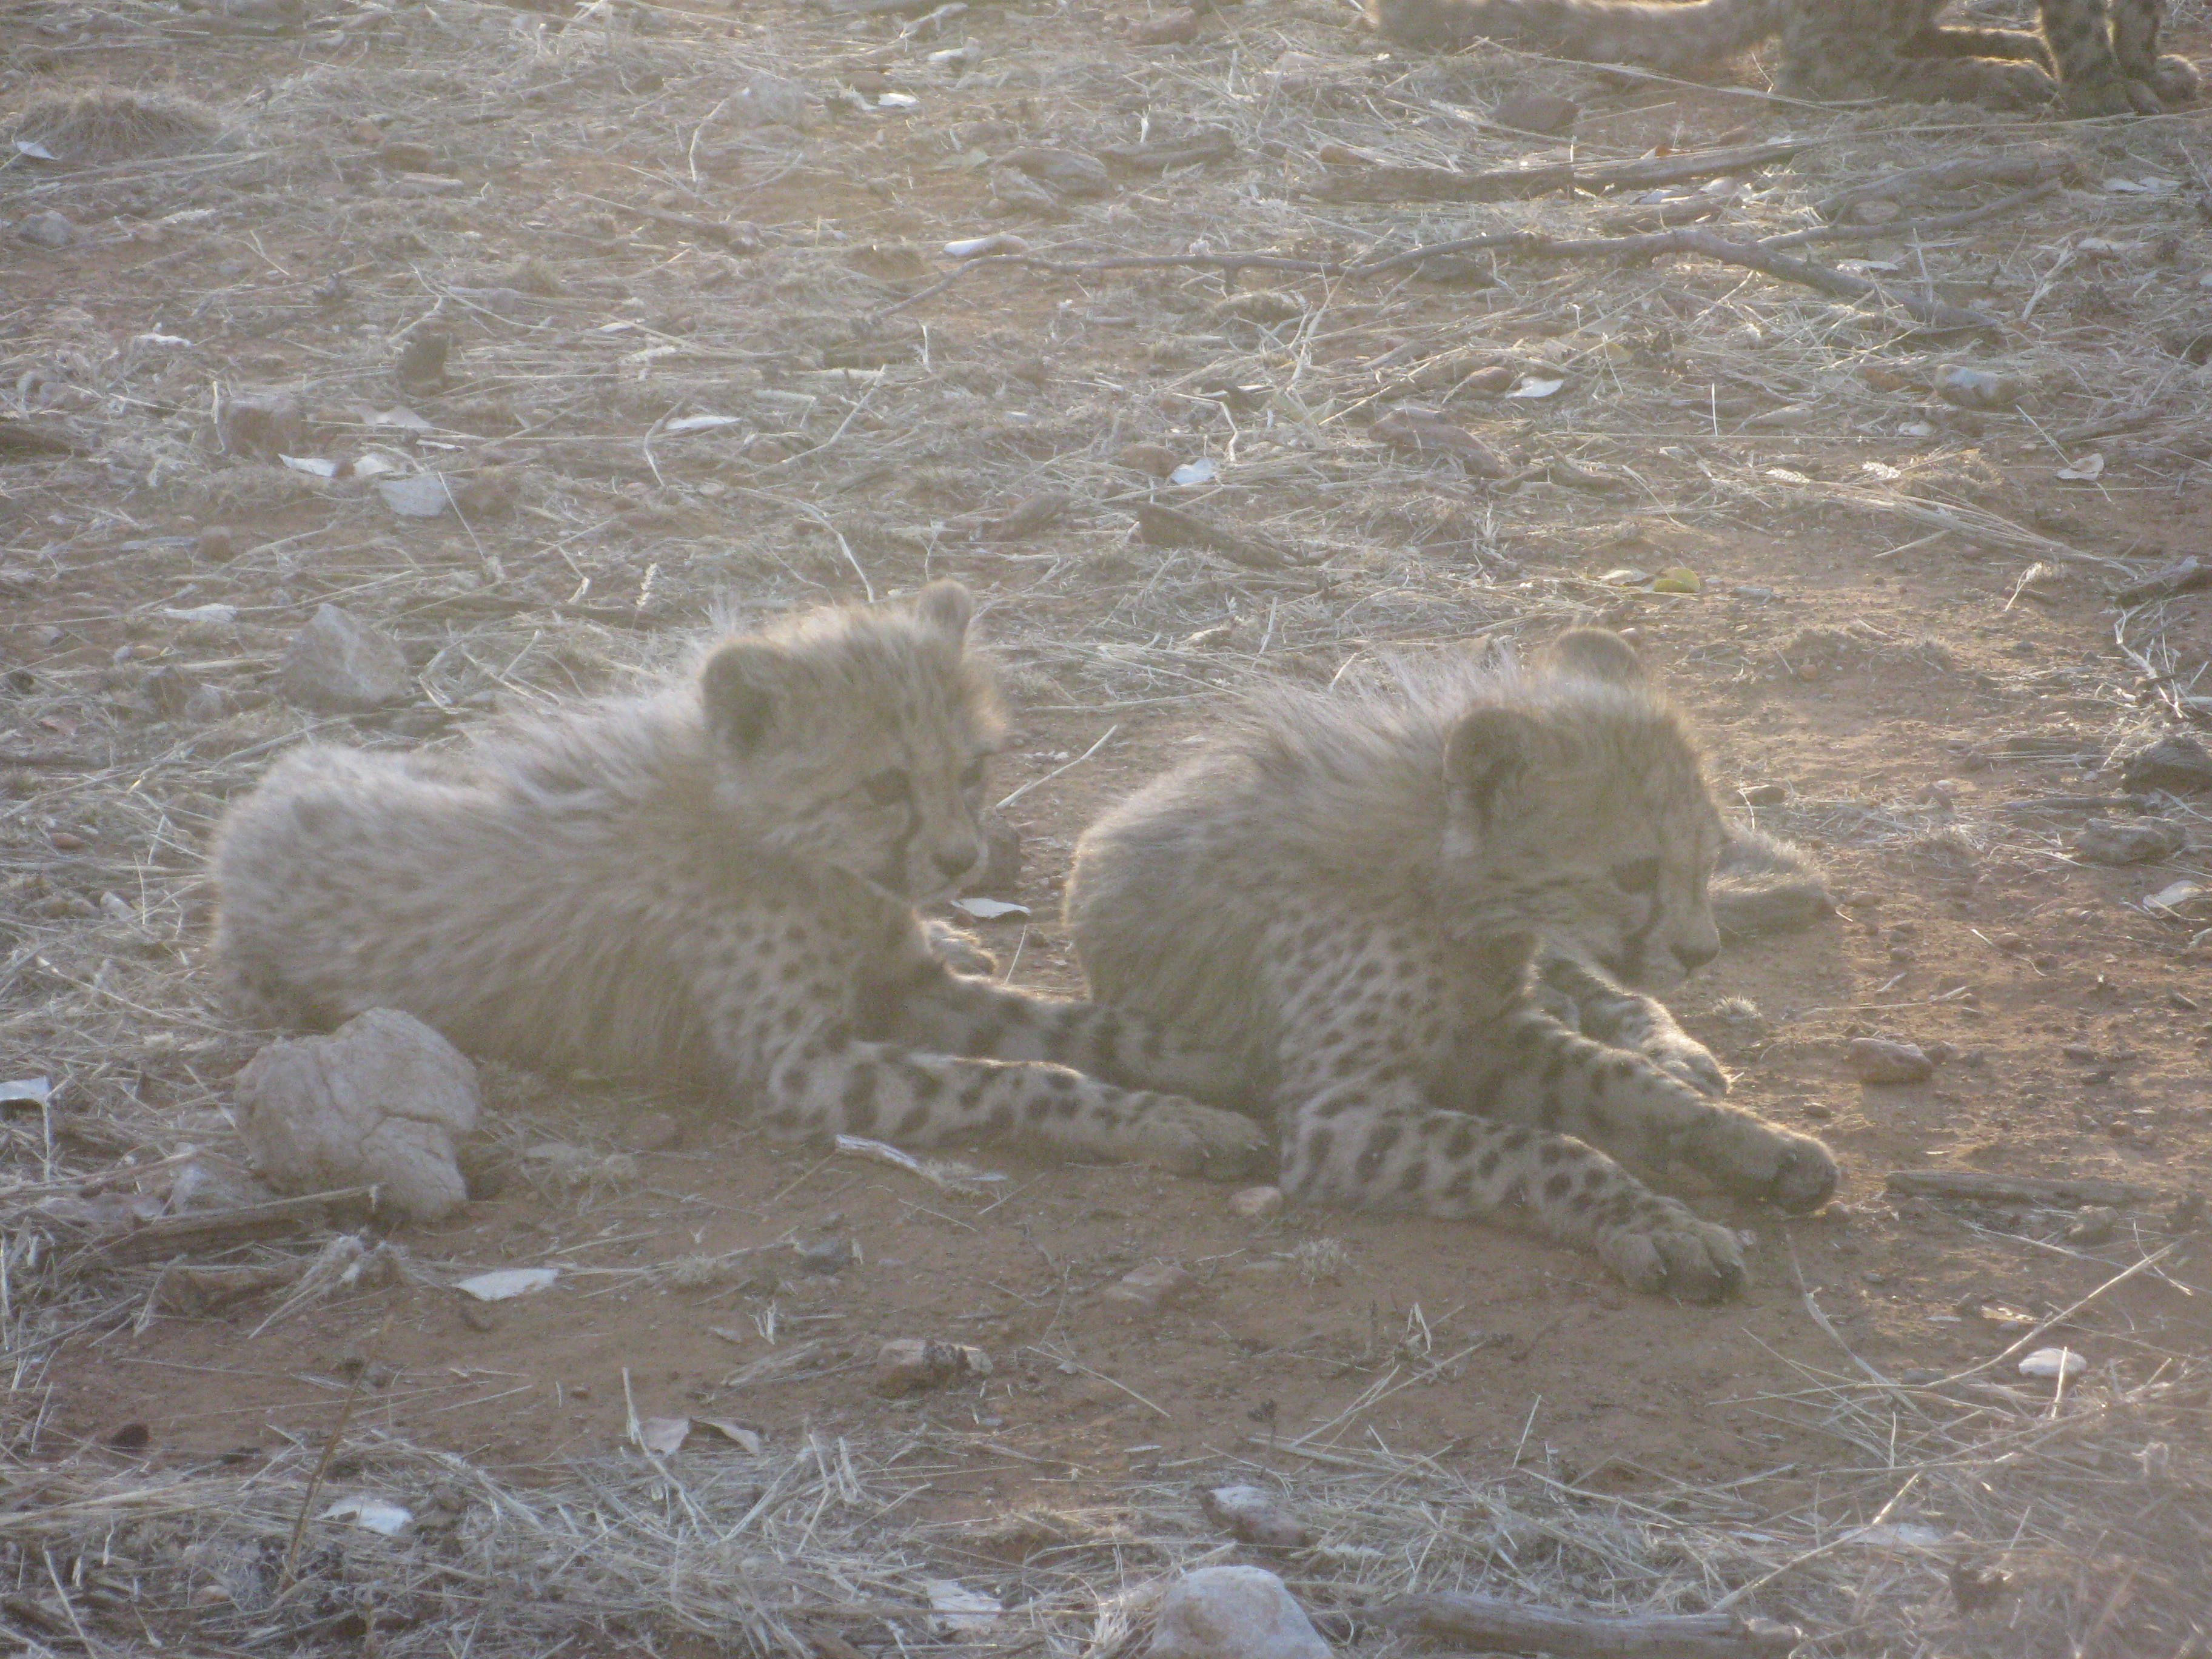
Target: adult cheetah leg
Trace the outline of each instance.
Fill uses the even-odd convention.
[[[1368,1091],[1350,1083],[1305,1102],[1286,1123],[1282,1186],[1294,1198],[1352,1207],[1412,1208],[1438,1218],[1483,1219],[1517,1203],[1543,1231],[1559,1241],[1593,1249],[1613,1273],[1634,1289],[1705,1302],[1719,1300],[1740,1290],[1746,1277],[1740,1244],[1729,1229],[1702,1221],[1677,1200],[1654,1194],[1606,1154],[1577,1139],[1406,1103],[1378,1103]]]
[[[1581,963],[1565,956],[1547,953],[1539,957],[1540,983],[1574,1012],[1569,1025],[1600,1043],[1641,1053],[1665,1071],[1705,1094],[1720,1097],[1729,1091],[1729,1078],[1710,1050],[1684,1032],[1664,1005],[1654,998],[1616,986]]]
[[[1839,1174],[1832,1153],[1817,1139],[1780,1127],[1740,1107],[1705,1097],[1643,1054],[1593,1042],[1533,1007],[1510,1014],[1478,1035],[1468,1057],[1472,1076],[1465,1097],[1447,1102],[1498,1121],[1583,1137],[1622,1158],[1656,1169],[1679,1159],[1729,1191],[1798,1212],[1819,1207],[1834,1191]]]
[[[1229,1056],[1188,1046],[1150,1019],[1101,1003],[1040,997],[972,978],[924,969],[902,988],[889,1011],[889,1033],[919,1047],[963,1055],[1053,1062],[1129,1086],[1203,1097],[1233,1098],[1243,1081],[1243,1068]]]

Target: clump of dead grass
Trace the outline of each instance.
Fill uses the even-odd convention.
[[[228,125],[217,112],[197,100],[172,93],[101,86],[38,100],[27,107],[14,125],[13,138],[41,145],[59,162],[94,164],[203,153],[220,147],[228,135]]]

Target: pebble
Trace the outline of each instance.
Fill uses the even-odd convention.
[[[1180,8],[1138,21],[1132,26],[1128,34],[1132,44],[1140,46],[1180,45],[1192,42],[1198,34],[1199,21],[1197,13],[1189,8]]]
[[[1972,410],[1996,410],[2008,407],[2018,402],[2023,390],[2019,381],[2010,377],[1954,364],[1942,370],[1936,378],[1936,389],[1939,396],[1957,406]]]
[[[226,453],[273,460],[282,454],[303,453],[307,447],[307,416],[299,397],[287,391],[231,391],[225,395],[216,417],[217,434]]]
[[[1211,1520],[1242,1541],[1277,1547],[1300,1547],[1312,1541],[1312,1530],[1270,1492],[1257,1486],[1237,1484],[1200,1492],[1200,1506]]]
[[[1203,1567],[1183,1576],[1170,1587],[1163,1599],[1149,1659],[1329,1659],[1330,1650],[1278,1576],[1261,1568],[1243,1565]]]
[[[840,1273],[855,1260],[854,1249],[850,1241],[843,1238],[831,1237],[799,1246],[797,1252],[800,1270],[805,1273],[829,1276]]]
[[[2163,861],[2181,851],[2186,842],[2186,835],[2179,826],[2158,818],[2135,820],[2093,820],[2085,824],[2076,837],[2072,849],[2076,856],[2093,863],[2114,866]]]
[[[2123,785],[2132,793],[2155,788],[2175,790],[2212,790],[2212,756],[2197,738],[2185,736],[2169,736],[2157,740],[2128,756],[2123,762]]]
[[[2075,1376],[2087,1369],[2087,1361],[2083,1355],[2065,1347],[2052,1347],[2036,1350],[2019,1361],[2019,1371],[2022,1376],[2057,1379]]]
[[[621,1138],[622,1145],[629,1152],[647,1153],[662,1151],[674,1145],[680,1137],[680,1125],[670,1113],[655,1110],[641,1114],[629,1121]]]
[[[66,216],[57,211],[49,210],[27,216],[17,227],[17,234],[21,239],[49,250],[58,250],[68,246],[76,238],[76,227]]]
[[[1104,166],[1094,157],[1082,152],[1048,147],[1027,147],[1012,151],[1001,159],[1001,165],[1015,169],[1067,197],[1080,198],[1101,196],[1111,191],[1112,183]]]
[[[1126,445],[1117,453],[1116,460],[1121,465],[1156,478],[1164,478],[1181,464],[1176,452],[1163,445],[1140,442]]]
[[[197,557],[212,562],[226,562],[237,556],[241,549],[235,532],[227,526],[211,525],[200,529],[194,539],[192,551]]]
[[[1492,112],[1492,118],[1502,125],[1526,131],[1550,135],[1564,134],[1573,128],[1583,109],[1573,98],[1539,90],[1525,89],[1510,93],[1499,100]]]
[[[892,1399],[941,1388],[968,1378],[990,1376],[994,1368],[991,1357],[981,1348],[968,1345],[908,1338],[885,1341],[878,1352],[873,1387],[878,1394]]]
[[[1860,1082],[1871,1085],[1901,1085],[1922,1082],[1932,1074],[1935,1062],[1918,1045],[1870,1037],[1859,1037],[1850,1042],[1844,1056],[1847,1067]]]
[[[2094,1206],[2081,1210],[2067,1230],[2065,1236],[2067,1243],[2094,1248],[2107,1243],[2116,1235],[2119,1224],[2118,1212],[2111,1206]]]
[[[1159,1261],[1130,1272],[1102,1292],[1103,1299],[1126,1304],[1146,1313],[1155,1312],[1182,1299],[1195,1288],[1197,1282],[1194,1276],[1178,1263]]]
[[[1244,1188],[1232,1194],[1229,1201],[1232,1212],[1244,1218],[1256,1220],[1270,1218],[1280,1213],[1285,1206],[1284,1195],[1279,1188],[1263,1185]]]
[[[369,623],[334,605],[325,604],[291,641],[279,668],[278,688],[286,699],[310,711],[336,714],[366,713],[409,698],[413,682],[404,655],[396,642]]]

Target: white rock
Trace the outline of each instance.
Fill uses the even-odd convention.
[[[1280,1213],[1284,1207],[1285,1199],[1280,1188],[1272,1186],[1256,1186],[1242,1189],[1232,1194],[1229,1201],[1232,1212],[1240,1217],[1255,1220],[1270,1218]]]
[[[1243,1541],[1279,1547],[1300,1547],[1312,1541],[1312,1531],[1273,1493],[1262,1488],[1241,1484],[1200,1491],[1200,1505],[1209,1518]]]
[[[438,1033],[409,1014],[379,1008],[361,1015],[329,1036],[279,1041],[263,1048],[239,1077],[237,1088],[244,1137],[261,1177],[280,1191],[304,1194],[374,1184],[380,1206],[418,1222],[440,1220],[466,1200],[465,1183],[455,1159],[455,1138],[475,1127],[480,1105],[474,1066]]]
[[[1183,1300],[1197,1288],[1197,1280],[1188,1271],[1176,1262],[1155,1262],[1131,1272],[1101,1292],[1103,1298],[1149,1313]]]
[[[1164,1598],[1149,1659],[1329,1659],[1330,1650],[1277,1575],[1255,1566],[1229,1565],[1198,1569],[1175,1583]]]
[[[340,608],[327,604],[319,607],[307,625],[295,636],[280,666],[278,687],[287,700],[312,711],[334,714],[367,713],[410,696],[413,681],[401,648],[383,632]]]
[[[2021,1375],[2034,1377],[2058,1379],[2073,1377],[2087,1369],[2087,1360],[2081,1353],[2064,1347],[2047,1347],[2034,1351],[2020,1360],[2018,1369]]]

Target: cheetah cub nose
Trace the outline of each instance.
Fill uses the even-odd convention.
[[[1686,972],[1693,972],[1712,960],[1718,953],[1717,945],[1709,946],[1702,945],[1678,945],[1672,948],[1674,955]]]
[[[938,852],[933,856],[933,861],[939,870],[948,880],[956,879],[963,875],[974,866],[977,860],[977,852],[972,848],[962,849]]]

